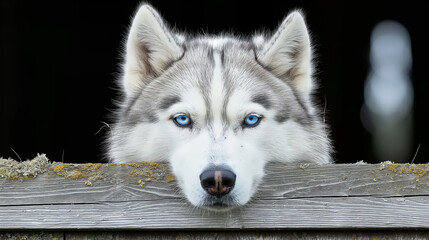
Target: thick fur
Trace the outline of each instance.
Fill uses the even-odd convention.
[[[145,4],[140,6],[133,20],[126,42],[122,77],[120,83],[124,97],[121,101],[114,125],[109,137],[109,156],[112,162],[168,161],[181,189],[188,200],[195,206],[231,205],[245,205],[254,194],[264,175],[264,167],[268,161],[330,163],[331,146],[324,124],[312,101],[312,93],[314,89],[312,55],[310,39],[303,16],[298,10],[289,14],[273,35],[257,35],[249,39],[225,35],[192,37],[172,31],[152,7]],[[207,167],[220,165],[229,168],[236,174],[235,188],[225,197],[216,198],[206,193],[201,186],[199,176]],[[175,125],[173,117],[180,112],[191,117],[193,125],[185,128]],[[252,112],[263,117],[258,127],[248,127],[243,124],[244,118]]]

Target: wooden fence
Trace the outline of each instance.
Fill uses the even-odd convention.
[[[319,165],[304,163],[293,164],[273,163],[266,166],[266,176],[255,198],[246,206],[226,212],[211,212],[190,206],[182,196],[166,164],[157,163],[111,164],[76,164],[48,163],[42,155],[26,165],[6,160],[0,161],[0,233],[0,239],[186,239],[351,239],[429,239],[429,165],[418,165],[383,163],[379,164],[357,164]]]

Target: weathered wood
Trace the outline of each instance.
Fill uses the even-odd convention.
[[[170,230],[197,229],[201,230],[322,229],[429,229],[429,178],[426,174],[429,165],[373,164],[352,164],[336,165],[294,164],[272,163],[266,167],[267,174],[254,200],[244,207],[221,213],[216,213],[194,208],[188,204],[181,194],[175,182],[167,182],[165,177],[171,178],[166,167],[160,164],[151,169],[148,165],[90,165],[66,165],[61,171],[61,164],[50,166],[46,172],[34,178],[25,180],[14,180],[0,179],[0,230],[17,230],[21,229],[36,230],[155,230]]]
[[[0,240],[31,240],[48,240],[46,239],[53,240],[64,240],[65,238],[65,233],[63,232],[45,232],[42,231],[38,232],[0,232]]]
[[[186,240],[256,240],[267,240],[286,239],[290,240],[297,239],[338,240],[352,239],[357,240],[369,239],[374,240],[413,240],[421,239],[427,240],[429,236],[429,231],[423,231],[344,231],[299,231],[301,232],[293,231],[211,231],[207,232],[201,231],[191,231],[186,232],[138,232],[130,233],[126,232],[106,233],[89,233],[85,232],[71,233],[66,233],[65,238],[67,240],[85,240],[89,239],[100,240],[122,240],[120,239],[157,240],[175,239]]]
[[[15,240],[29,239],[36,240],[44,240],[48,239],[63,240],[151,240],[168,240],[166,239],[195,240],[263,240],[288,239],[288,240],[299,239],[336,240],[352,239],[357,240],[427,240],[429,237],[429,231],[404,230],[400,231],[324,231],[286,231],[282,230],[274,231],[254,231],[243,230],[239,231],[155,231],[143,231],[111,232],[107,231],[87,232],[30,232],[10,232],[4,233],[0,232],[0,239]]]
[[[381,228],[385,229],[406,228],[428,228],[428,217],[429,203],[428,198],[417,197],[401,198],[387,198],[353,197],[349,198],[322,198],[277,200],[265,199],[255,201],[243,210],[234,210],[228,213],[220,213],[200,212],[189,208],[187,204],[169,199],[150,201],[81,204],[59,205],[13,206],[1,209],[0,219],[1,229],[65,229],[69,230],[82,229],[126,229],[133,230],[144,229],[148,230],[153,229],[167,230],[172,229],[250,229],[324,229],[337,228],[348,229],[361,228],[368,229]]]

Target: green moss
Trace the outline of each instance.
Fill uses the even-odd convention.
[[[166,180],[168,183],[171,182],[175,181],[175,179],[174,175],[170,174],[167,174],[166,179]]]
[[[92,186],[94,182],[104,178],[104,172],[106,168],[116,167],[116,164],[108,164],[104,165],[100,163],[75,164],[56,162],[51,163],[44,154],[39,154],[32,160],[20,162],[12,159],[6,159],[0,158],[0,178],[5,178],[9,180],[16,180],[14,179],[26,180],[34,178],[39,174],[47,172],[67,179],[81,179],[86,180],[85,183],[88,186]],[[137,163],[126,163],[118,164],[117,167],[126,166],[129,168],[129,175],[144,179],[144,182],[161,181],[171,182],[175,180],[174,176],[169,172],[168,166],[169,165],[155,162],[141,162]],[[143,187],[143,183],[139,183]]]
[[[31,179],[39,174],[46,172],[50,166],[49,161],[45,154],[39,154],[32,160],[20,162],[12,159],[6,159],[0,158],[0,177],[10,180],[18,179],[23,180]]]
[[[429,169],[429,164],[408,164],[410,163],[402,164],[398,164],[388,161],[380,163],[380,170],[385,170],[385,169],[392,172],[396,174],[415,175],[416,177],[416,182],[420,182],[420,178],[421,179],[428,173]],[[397,180],[396,176],[392,176],[392,180]]]
[[[53,162],[52,167],[52,171],[57,175],[65,178],[66,179],[86,179],[88,180],[84,183],[88,186],[93,186],[93,182],[103,178],[104,170],[100,168],[103,166],[101,163],[95,164],[91,163],[85,164],[66,164]]]
[[[100,163],[95,164],[91,163],[87,163],[89,164],[82,164],[77,166],[79,170],[84,171],[90,171],[97,170],[103,165]]]
[[[145,177],[144,181],[146,182],[157,181],[164,181],[171,182],[176,181],[174,177],[169,171],[168,165],[166,164],[154,162],[140,162],[136,163],[121,163],[122,166],[126,165],[134,168],[129,171],[129,175],[134,176],[143,176]],[[139,184],[143,184],[140,179]]]

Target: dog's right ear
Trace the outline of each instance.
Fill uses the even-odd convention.
[[[124,69],[122,83],[127,96],[139,90],[148,84],[150,80],[159,75],[173,62],[179,59],[183,54],[183,49],[180,45],[176,36],[170,32],[168,28],[156,10],[147,4],[143,4],[136,13],[129,31],[126,46]]]

